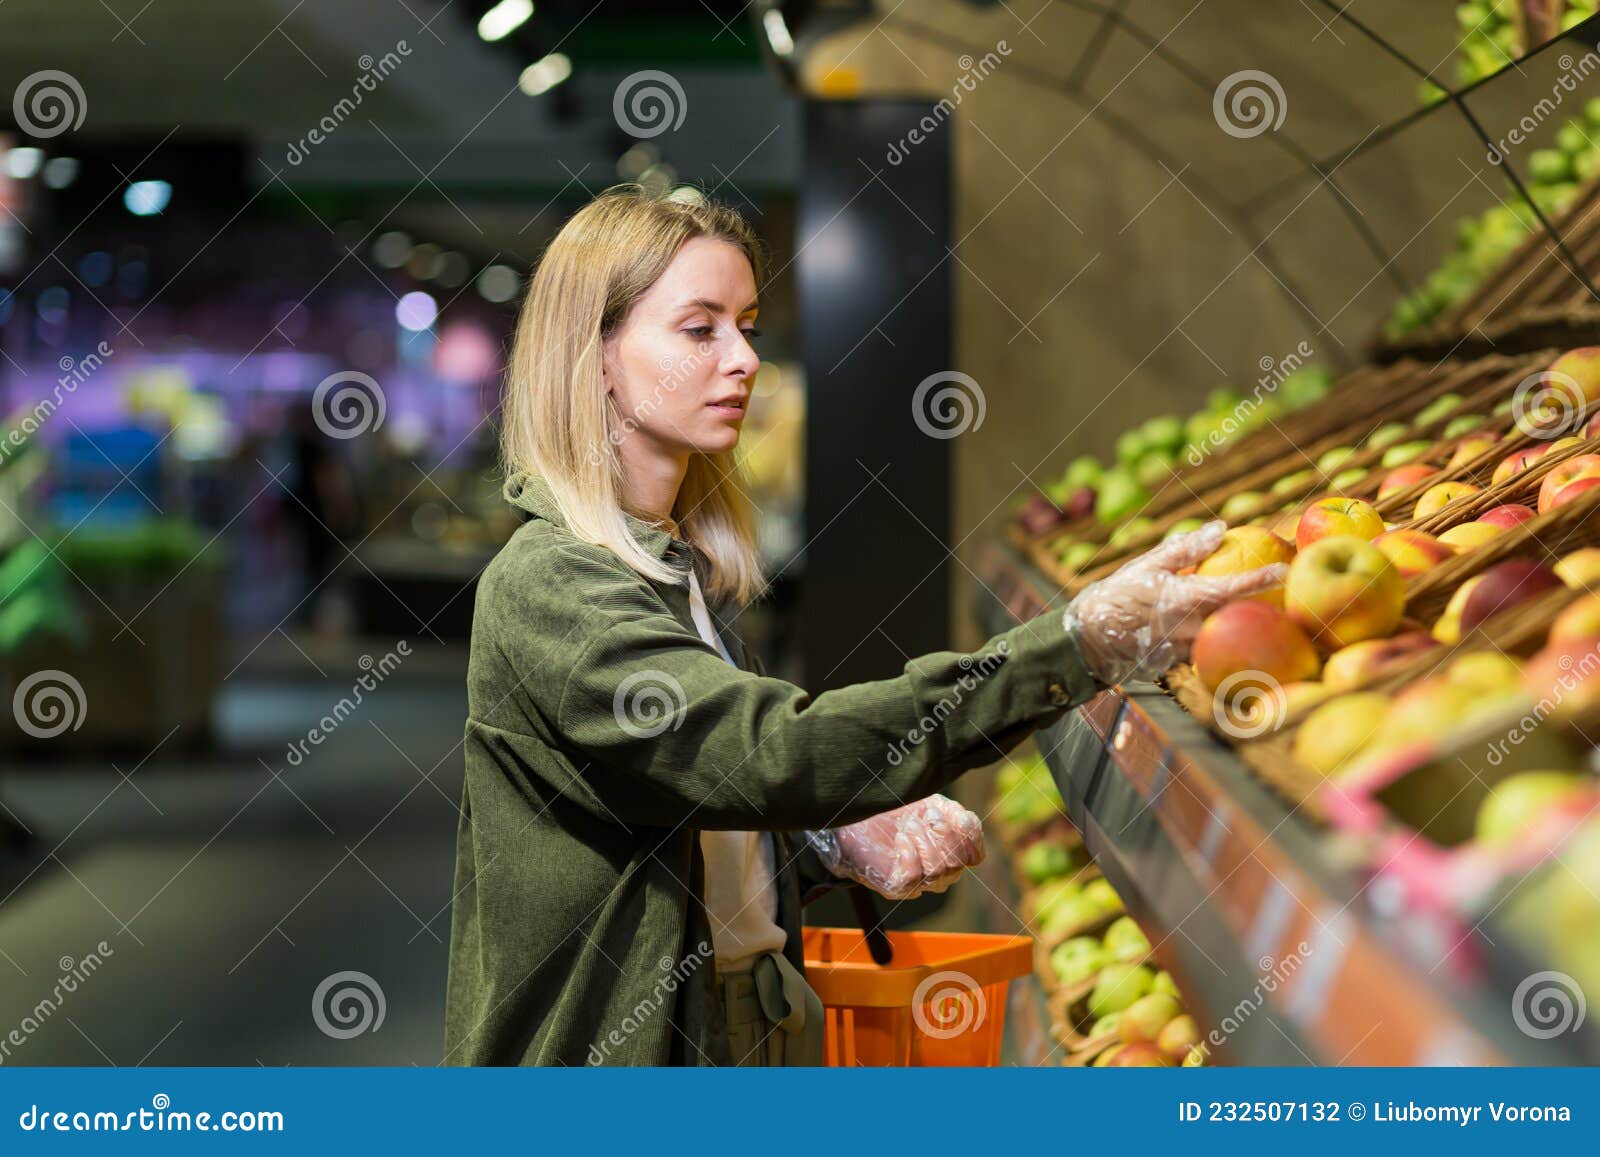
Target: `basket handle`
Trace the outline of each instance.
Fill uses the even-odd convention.
[[[863,932],[870,956],[878,966],[887,966],[893,961],[893,948],[881,925],[875,902],[870,892],[861,884],[854,884],[848,889],[857,920]]]

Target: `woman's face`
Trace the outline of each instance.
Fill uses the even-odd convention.
[[[605,341],[606,387],[621,416],[621,428],[612,432],[619,443],[640,438],[659,451],[679,458],[689,452],[719,453],[736,446],[760,360],[750,343],[757,311],[756,292],[751,266],[742,249],[730,243],[697,236],[684,244],[668,267]]]

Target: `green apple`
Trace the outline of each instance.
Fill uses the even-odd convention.
[[[1140,430],[1136,428],[1125,432],[1116,438],[1115,451],[1119,464],[1126,467],[1132,467],[1150,448]]]
[[[1268,503],[1268,496],[1258,491],[1245,491],[1230,496],[1224,503],[1219,516],[1230,523],[1244,521],[1262,512]]]
[[[1243,396],[1239,391],[1232,387],[1224,385],[1213,389],[1208,395],[1206,401],[1206,408],[1215,413],[1226,413],[1236,408],[1243,400]]]
[[[1286,407],[1292,411],[1303,409],[1323,399],[1332,387],[1332,376],[1325,368],[1313,366],[1307,366],[1296,370],[1285,378],[1280,384],[1277,392]]]
[[[1164,992],[1181,1000],[1181,994],[1171,974],[1165,970],[1160,970],[1153,976],[1152,991],[1157,992]]]
[[[1045,840],[1038,840],[1027,847],[1019,858],[1018,864],[1025,877],[1036,885],[1054,877],[1066,875],[1074,869],[1073,859],[1067,849],[1058,844]]]
[[[1102,969],[1107,962],[1103,948],[1092,935],[1070,938],[1055,947],[1050,953],[1050,964],[1060,984],[1071,985],[1086,979]]]
[[[1150,992],[1153,976],[1151,970],[1143,965],[1114,962],[1106,965],[1101,971],[1087,1002],[1090,1014],[1097,1018],[1125,1010]]]
[[[1482,426],[1487,420],[1486,416],[1473,414],[1464,414],[1451,419],[1442,432],[1442,437],[1448,439],[1458,437]]]
[[[1421,410],[1415,418],[1415,425],[1420,426],[1425,425],[1444,417],[1460,406],[1463,400],[1460,395],[1453,393],[1447,393],[1435,399]]]
[[[1139,958],[1150,950],[1150,943],[1144,932],[1131,917],[1121,916],[1108,927],[1103,938],[1105,950],[1111,960],[1126,962]]]
[[[1095,488],[1104,474],[1104,468],[1098,459],[1092,455],[1084,455],[1072,460],[1063,476],[1063,480],[1071,490],[1084,487]]]
[[[1181,1067],[1204,1067],[1206,1062],[1206,1052],[1203,1045],[1196,1045],[1185,1054],[1181,1063]]]
[[[1323,452],[1316,460],[1316,468],[1326,474],[1334,472],[1346,461],[1357,453],[1356,447],[1343,445],[1331,448]]]
[[[1329,481],[1330,488],[1337,490],[1348,490],[1361,482],[1368,476],[1369,472],[1366,468],[1352,468],[1335,474]]]
[[[1421,458],[1433,449],[1434,443],[1426,440],[1417,440],[1392,445],[1385,450],[1381,459],[1381,467],[1386,468],[1393,468]]]
[[[1182,418],[1171,415],[1163,415],[1148,419],[1139,427],[1139,431],[1149,448],[1160,449],[1173,453],[1182,448],[1185,440]]]
[[[1172,525],[1163,537],[1165,539],[1181,533],[1187,533],[1199,529],[1205,525],[1205,520],[1197,517],[1183,518]]]
[[[1083,888],[1083,896],[1098,906],[1103,914],[1123,911],[1122,900],[1110,883],[1102,878],[1086,882]]]
[[[1129,470],[1120,467],[1105,472],[1098,489],[1095,510],[1096,516],[1103,525],[1117,522],[1135,513],[1149,502],[1150,496]]]
[[[1097,544],[1085,542],[1073,542],[1058,555],[1058,560],[1064,570],[1074,573],[1084,568],[1093,558],[1098,553],[1100,548]]]
[[[1138,461],[1134,473],[1141,486],[1152,490],[1161,485],[1176,468],[1177,462],[1172,453],[1164,449],[1156,449],[1148,452]]]
[[[1318,478],[1317,470],[1308,469],[1295,472],[1285,476],[1274,483],[1270,490],[1272,495],[1283,495],[1295,490],[1306,487]]]
[[[1122,1013],[1119,1025],[1122,1038],[1127,1044],[1141,1041],[1154,1042],[1167,1024],[1181,1014],[1182,1010],[1179,1000],[1167,994],[1150,992],[1135,1001]]]
[[[1475,836],[1484,843],[1507,843],[1532,824],[1552,806],[1584,789],[1591,781],[1589,776],[1567,771],[1529,771],[1509,776],[1495,784],[1479,808]]]
[[[1062,900],[1051,906],[1046,918],[1040,925],[1040,935],[1053,935],[1072,931],[1092,924],[1103,918],[1103,913],[1097,904],[1080,894]]]
[[[1402,423],[1385,423],[1373,431],[1363,443],[1364,448],[1373,449],[1382,449],[1402,440],[1409,431],[1409,427]]]
[[[1093,1021],[1086,1035],[1091,1038],[1096,1038],[1103,1034],[1118,1033],[1124,1014],[1120,1013],[1112,1013]]]

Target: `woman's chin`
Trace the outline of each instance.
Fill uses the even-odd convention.
[[[724,425],[719,429],[708,432],[706,436],[697,440],[697,448],[701,453],[708,454],[724,453],[733,450],[739,442],[741,430],[738,426]]]

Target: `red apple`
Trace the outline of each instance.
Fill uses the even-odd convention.
[[[1358,499],[1343,497],[1331,497],[1314,502],[1302,515],[1298,523],[1296,539],[1298,548],[1302,550],[1316,541],[1339,535],[1352,535],[1369,541],[1384,531],[1383,519],[1370,504]]]
[[[1267,689],[1315,677],[1321,665],[1307,634],[1281,610],[1254,600],[1243,600],[1226,605],[1204,620],[1190,650],[1194,667],[1203,684],[1213,691],[1233,676],[1250,671],[1249,683]]]
[[[1590,346],[1571,350],[1556,359],[1545,372],[1545,385],[1552,392],[1564,396],[1575,411],[1584,414],[1600,397],[1600,347]]]
[[[1458,551],[1466,551],[1487,544],[1506,532],[1506,527],[1480,520],[1476,520],[1458,524],[1443,531],[1438,537],[1439,541]]]
[[[1498,484],[1525,470],[1543,454],[1547,447],[1539,446],[1511,453],[1496,466],[1491,479],[1492,484]]]
[[[1478,516],[1476,520],[1507,528],[1513,527],[1536,516],[1535,511],[1524,505],[1512,503],[1494,507]]]
[[[1395,566],[1404,578],[1413,577],[1452,557],[1455,552],[1452,546],[1425,532],[1401,528],[1387,531],[1371,541]]]
[[[1501,440],[1497,434],[1475,434],[1464,439],[1457,447],[1445,467],[1446,471],[1454,470],[1474,461],[1493,448]]]
[[[1553,466],[1541,482],[1537,505],[1538,512],[1542,514],[1556,506],[1556,495],[1572,483],[1585,477],[1600,477],[1600,454],[1582,454]]]
[[[1546,591],[1562,587],[1563,583],[1550,567],[1524,559],[1513,559],[1495,565],[1480,575],[1481,579],[1461,609],[1460,630],[1465,634],[1495,615],[1520,604]]]
[[[1419,463],[1413,463],[1392,469],[1385,475],[1378,492],[1378,497],[1382,499],[1393,493],[1407,488],[1436,475],[1439,471],[1434,467]]]
[[[1577,498],[1584,492],[1596,486],[1600,486],[1600,476],[1585,476],[1569,483],[1558,491],[1551,500],[1551,509],[1557,508]]]
[[[1329,691],[1336,692],[1351,690],[1375,679],[1385,671],[1419,654],[1437,647],[1437,643],[1426,631],[1409,631],[1387,638],[1365,640],[1340,649],[1328,657],[1323,669],[1322,682]]]
[[[1155,1043],[1141,1041],[1136,1043],[1124,1044],[1107,1063],[1105,1067],[1170,1067],[1172,1063]]]
[[[1301,551],[1291,564],[1285,586],[1285,606],[1289,615],[1304,628],[1319,648],[1330,652],[1358,641],[1392,634],[1401,619],[1405,598],[1405,581],[1391,561],[1372,543],[1355,536],[1337,536],[1316,541]]]

